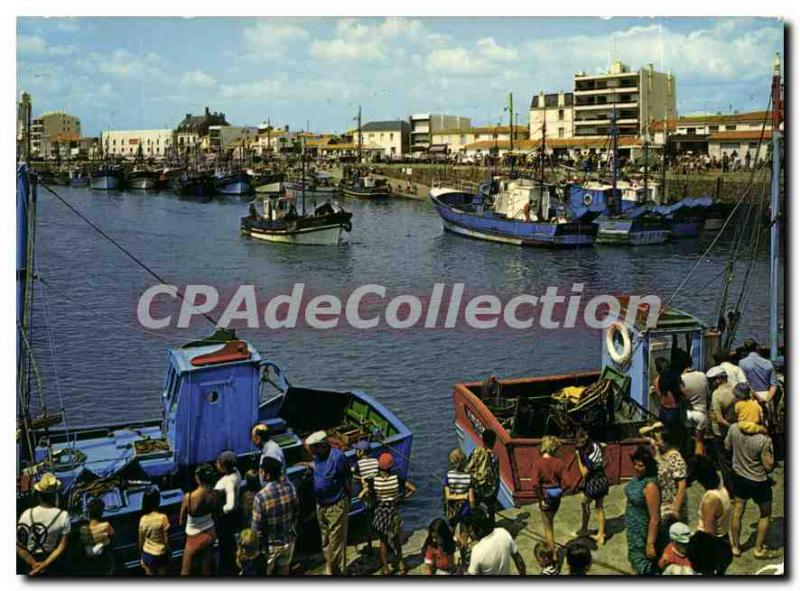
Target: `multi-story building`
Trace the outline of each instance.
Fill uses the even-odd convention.
[[[239,150],[243,148],[249,149],[251,145],[257,143],[259,132],[258,127],[236,126],[232,126],[227,125],[212,125],[208,127],[209,147],[210,151],[216,153],[224,153],[228,151]]]
[[[46,158],[55,157],[59,143],[66,143],[77,141],[81,134],[80,122],[79,118],[59,111],[45,113],[38,117],[33,119],[31,123],[31,155]]]
[[[432,147],[446,146],[448,153],[453,154],[472,152],[476,149],[487,149],[494,146],[497,141],[498,147],[502,144],[507,151],[511,144],[512,126],[483,126],[481,127],[469,127],[458,129],[445,129],[432,133]],[[514,145],[529,138],[529,131],[527,127],[517,125],[513,127]]]
[[[604,74],[594,75],[581,72],[574,75],[574,137],[609,136],[611,129],[612,110],[616,109],[617,128],[620,136],[644,136],[648,127],[655,121],[675,117],[675,77],[670,73],[656,72],[651,64],[633,72],[624,64],[618,61]]]
[[[184,150],[195,147],[200,141],[200,139],[208,135],[210,126],[227,126],[228,124],[225,119],[225,114],[221,112],[211,112],[207,106],[203,115],[195,116],[188,112],[184,119],[180,122],[176,128],[176,141],[179,149]]]
[[[175,147],[175,141],[176,132],[171,129],[156,129],[149,130],[104,131],[101,135],[101,144],[104,155],[112,157],[120,157],[126,159],[135,159],[139,157],[161,159],[165,157],[169,151]]]
[[[409,132],[410,126],[408,122],[400,120],[394,121],[377,121],[367,123],[361,127],[361,137],[359,142],[359,130],[353,130],[353,141],[355,145],[361,144],[362,148],[367,145],[380,148],[383,152],[383,156],[391,159],[398,158],[408,153],[409,149]]]
[[[565,139],[573,137],[574,131],[574,94],[570,92],[548,93],[541,92],[532,98],[530,109],[529,125],[530,139],[542,138],[543,131],[547,138],[556,138]]]
[[[432,136],[435,133],[447,129],[460,129],[470,127],[471,122],[470,118],[453,115],[423,113],[425,114],[414,114],[409,117],[409,149],[411,153],[423,153],[427,152],[430,146],[436,144]]]

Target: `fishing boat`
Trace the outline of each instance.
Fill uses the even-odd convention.
[[[69,181],[69,186],[74,187],[84,187],[89,186],[90,180],[89,176],[82,170],[74,170],[70,172]]]
[[[284,173],[272,171],[260,172],[248,171],[250,182],[253,192],[257,193],[274,192],[274,186],[279,183],[284,179]]]
[[[140,170],[134,170],[130,173],[127,176],[126,182],[129,189],[136,190],[153,191],[159,188],[161,174],[150,170],[142,169]]]
[[[672,238],[678,239],[698,237],[704,228],[707,212],[713,201],[711,197],[686,197],[669,205],[663,205],[652,207],[653,211],[663,216],[669,224],[670,234]]]
[[[597,227],[590,218],[568,219],[562,215],[553,215],[550,192],[544,192],[536,182],[527,179],[503,180],[496,185],[500,188],[496,193],[486,185],[479,186],[477,191],[472,190],[468,182],[446,184],[434,183],[429,195],[446,231],[473,238],[524,246],[542,246],[563,247],[592,246],[597,232]]]
[[[200,172],[192,173],[185,171],[173,180],[172,187],[173,191],[179,195],[189,197],[209,197],[215,194],[215,178],[209,174]]]
[[[262,356],[252,344],[237,337],[234,331],[218,329],[211,336],[168,349],[166,373],[162,388],[154,384],[150,394],[161,402],[161,418],[148,421],[122,422],[117,418],[107,424],[67,428],[61,413],[47,413],[45,398],[39,415],[31,405],[31,373],[36,371],[36,358],[29,332],[34,273],[28,262],[35,260],[32,228],[36,213],[36,189],[29,182],[26,164],[18,166],[17,189],[17,373],[18,395],[17,418],[17,516],[36,501],[33,486],[46,472],[54,473],[61,482],[60,506],[69,512],[75,530],[85,519],[87,504],[95,496],[103,499],[105,506],[102,518],[110,522],[115,530],[114,553],[117,570],[139,570],[140,560],[138,529],[144,492],[155,489],[160,493],[161,509],[170,519],[170,546],[173,558],[182,556],[184,529],[176,526],[184,491],[192,489],[196,466],[214,461],[222,451],[234,451],[241,471],[256,467],[262,451],[253,447],[250,435],[253,425],[266,424],[285,455],[287,476],[297,487],[301,501],[299,536],[303,539],[315,522],[315,508],[307,464],[311,457],[302,442],[310,433],[325,429],[330,444],[343,450],[348,463],[355,463],[353,444],[366,439],[371,457],[390,450],[399,475],[407,478],[413,435],[399,418],[366,392],[306,388],[293,385],[282,368]],[[81,544],[69,544],[66,572],[80,573],[84,554]],[[355,490],[349,512],[355,516],[366,510]]]
[[[296,199],[293,194],[285,195],[278,193],[269,195],[262,200],[262,211],[258,212],[255,203],[251,203],[249,215],[241,219],[240,227],[242,233],[250,237],[271,242],[307,245],[334,245],[339,243],[343,232],[350,232],[352,228],[352,214],[346,211],[334,202],[327,202],[308,213],[298,213],[295,203]]]
[[[243,171],[235,173],[218,175],[215,181],[215,188],[218,193],[225,195],[249,195],[253,193],[253,189],[251,185],[251,177],[247,172]]]
[[[342,191],[345,196],[366,199],[376,199],[385,198],[391,196],[391,187],[387,181],[370,174],[364,175],[357,174],[352,180],[344,185]]]
[[[97,190],[112,190],[114,191],[123,189],[124,175],[120,166],[104,165],[97,170],[91,173],[90,180],[90,188]]]

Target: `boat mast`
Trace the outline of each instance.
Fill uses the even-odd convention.
[[[612,169],[612,192],[611,201],[614,205],[612,209],[614,214],[619,214],[617,200],[617,165],[618,143],[618,133],[616,119],[616,105],[615,101],[612,107],[611,128],[611,147]]]
[[[358,130],[358,140],[357,144],[358,148],[358,158],[357,167],[360,166],[362,157],[362,135],[361,131],[362,123],[362,119],[361,106],[359,105],[357,118]]]
[[[511,162],[511,173],[513,177],[514,165],[514,133],[513,100],[513,93],[509,93],[509,102],[508,106],[509,116],[509,135],[510,141],[509,150],[509,154]]]
[[[644,197],[645,203],[648,199],[649,194],[648,191],[648,184],[649,162],[649,131],[645,129],[644,143],[643,141],[644,153],[644,176],[643,183],[644,193]]]
[[[663,130],[664,136],[664,141],[662,149],[661,176],[661,204],[667,204],[666,191],[666,162],[669,139],[667,113],[665,109]]]
[[[546,117],[543,117],[542,130],[542,136],[540,160],[540,196],[539,205],[543,221],[546,218],[544,208],[543,198],[545,177],[545,161],[546,139]]]
[[[778,345],[779,281],[780,223],[782,223],[780,197],[781,167],[781,143],[782,135],[780,131],[782,103],[781,94],[781,65],[779,57],[776,53],[772,85],[772,149],[773,153],[771,193],[770,279],[770,356],[773,361],[778,357]]]
[[[301,138],[301,173],[302,177],[301,204],[302,216],[305,216],[305,191],[306,193],[305,168],[306,165],[305,160],[305,137],[304,134]]]

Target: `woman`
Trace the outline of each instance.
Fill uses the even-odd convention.
[[[186,576],[193,574],[195,562],[199,564],[200,573],[204,576],[211,576],[212,548],[216,537],[213,516],[218,504],[218,497],[213,488],[216,478],[216,473],[213,467],[207,463],[198,467],[195,471],[196,489],[184,495],[179,515],[179,525],[185,525],[186,540],[181,569],[181,575]]]
[[[88,574],[109,576],[113,574],[114,566],[114,556],[111,548],[115,533],[113,528],[109,522],[101,519],[105,508],[104,500],[98,497],[94,497],[89,500],[87,507],[88,524],[81,526],[79,533],[86,557]]]
[[[584,496],[582,502],[582,518],[581,527],[577,534],[577,538],[587,534],[590,515],[590,504],[594,502],[598,525],[597,535],[591,537],[598,546],[603,546],[605,541],[605,526],[604,499],[609,491],[609,482],[604,470],[604,463],[603,450],[601,445],[591,440],[586,431],[578,428],[576,435],[576,452],[577,462],[583,481]]]
[[[628,549],[628,560],[638,575],[651,575],[657,573],[656,560],[657,556],[656,545],[660,521],[660,495],[657,483],[658,466],[651,450],[644,446],[639,446],[631,457],[635,476],[625,487],[626,500],[625,519]]]
[[[680,371],[673,369],[665,358],[657,358],[655,362],[657,375],[653,383],[653,389],[659,401],[659,420],[669,429],[677,433],[682,428],[681,421],[680,400],[681,392]]]
[[[236,534],[241,523],[240,496],[241,477],[237,467],[237,458],[234,452],[226,451],[220,454],[215,465],[217,472],[221,475],[214,488],[221,496],[222,505],[220,513],[216,517],[215,528],[219,542],[219,575],[232,575],[236,573]]]
[[[459,521],[469,513],[471,508],[475,506],[475,501],[472,477],[466,470],[467,458],[460,448],[454,448],[450,453],[448,459],[449,468],[445,478],[443,491],[445,516],[451,527],[456,527]]]
[[[142,516],[139,523],[139,540],[140,562],[146,576],[163,576],[167,574],[170,559],[169,536],[169,520],[166,514],[159,511],[160,505],[160,492],[155,488],[151,488],[144,492],[142,503]]]
[[[688,513],[686,500],[687,480],[688,469],[685,461],[676,445],[674,433],[667,429],[659,429],[655,431],[654,438],[650,440],[652,451],[658,465],[658,483],[661,501],[661,518],[664,526],[662,530],[662,539],[667,540],[669,526],[676,521],[688,523]]]
[[[729,534],[731,515],[731,501],[728,491],[724,486],[709,456],[697,456],[692,460],[691,473],[692,479],[700,483],[705,492],[699,503],[697,531],[702,532],[711,536],[710,541],[714,558],[714,563],[710,573],[714,576],[723,576],[733,559],[733,554]]]
[[[389,575],[389,550],[393,551],[398,564],[400,574],[406,574],[407,570],[402,554],[401,534],[402,522],[398,505],[400,499],[409,496],[415,492],[416,488],[409,482],[405,482],[394,472],[394,460],[392,454],[384,451],[379,457],[379,472],[375,477],[368,481],[371,494],[375,501],[373,521],[373,529],[380,539],[380,557],[382,574]]]
[[[455,554],[456,546],[453,533],[447,521],[441,518],[436,518],[429,524],[428,535],[422,549],[422,554],[424,558],[423,571],[424,575],[455,575]]]
[[[545,540],[548,546],[553,552],[557,551],[554,536],[554,522],[555,516],[560,506],[561,498],[565,484],[565,475],[566,467],[563,461],[553,455],[562,444],[558,438],[551,436],[545,436],[542,440],[540,446],[540,460],[535,464],[532,478],[534,489],[540,492],[539,506],[543,524]]]

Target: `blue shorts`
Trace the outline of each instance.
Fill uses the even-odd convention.
[[[149,568],[156,568],[165,565],[169,563],[169,557],[168,553],[158,555],[154,555],[146,552],[141,552],[141,562]]]

